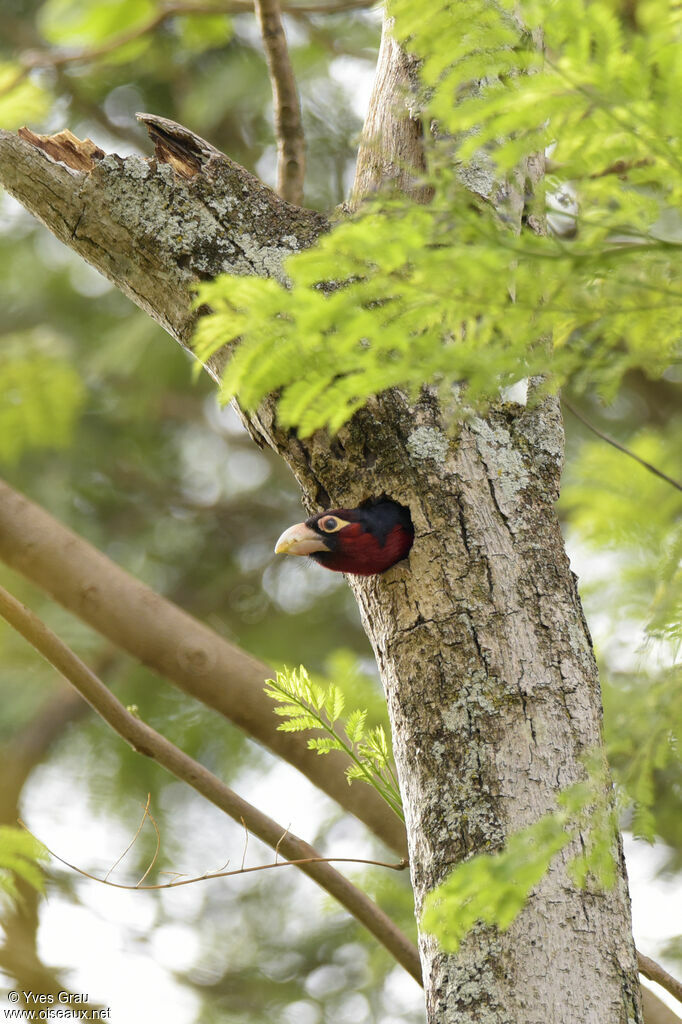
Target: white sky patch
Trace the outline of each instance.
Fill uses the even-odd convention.
[[[398,1015],[408,1008],[421,1009],[424,1004],[424,994],[420,985],[403,968],[396,966],[387,977],[384,987],[385,1001],[389,1011],[393,1011]],[[389,1024],[394,1018],[384,1017],[379,1024]]]
[[[347,91],[351,108],[356,115],[364,121],[367,111],[375,74],[375,68],[366,61],[348,56],[340,56],[332,61],[329,66],[330,77]]]
[[[89,1000],[111,1008],[111,1019],[129,1024],[146,1024],[163,1013],[164,1024],[191,1024],[198,1010],[198,999],[185,987],[176,983],[169,971],[175,968],[181,949],[177,949],[175,962],[168,963],[167,947],[159,962],[142,947],[136,950],[137,942],[145,935],[150,922],[149,908],[144,905],[150,898],[145,894],[135,894],[101,888],[92,883],[82,895],[87,901],[86,905],[78,906],[60,896],[52,896],[42,905],[38,944],[39,954],[46,963],[63,966],[65,982],[73,993],[87,994]],[[186,954],[180,966],[185,967]]]
[[[679,883],[679,877],[660,875],[661,868],[670,854],[661,844],[653,847],[641,840],[636,840],[630,835],[624,834],[623,839],[630,890],[635,944],[640,952],[658,961],[676,978],[680,975],[679,962],[662,959],[660,952],[668,940],[682,933],[682,887]],[[645,979],[645,983],[675,1012],[679,1015],[681,1011],[680,1004],[668,993],[658,985]]]

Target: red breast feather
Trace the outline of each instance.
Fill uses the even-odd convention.
[[[351,522],[348,526],[326,538],[331,548],[328,552],[316,552],[309,556],[328,569],[358,575],[372,575],[382,573],[407,555],[413,543],[414,534],[408,510],[389,499],[381,499],[352,510],[341,509],[328,511],[322,515],[334,515]],[[313,517],[310,523],[319,517]]]

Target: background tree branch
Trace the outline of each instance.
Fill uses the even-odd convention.
[[[261,32],[272,88],[275,129],[278,155],[277,188],[279,195],[288,202],[298,205],[302,205],[305,173],[305,144],[299,97],[281,15],[279,0],[254,0],[254,5]]]
[[[125,708],[84,663],[33,613],[0,587],[0,613],[81,695],[100,716],[137,752],[151,758],[168,771],[186,783],[264,842],[289,860],[310,862],[297,864],[298,868],[316,882],[373,934],[417,981],[421,981],[421,969],[417,950],[384,912],[363,893],[328,863],[314,860],[321,855],[312,847],[239,796],[205,768]]]
[[[345,775],[346,759],[334,752],[324,759],[308,749],[300,735],[278,731],[272,703],[263,692],[265,680],[274,673],[266,666],[148,588],[33,503],[0,480],[0,557],[111,641],[187,693],[215,710],[295,767],[402,856],[406,853],[404,825],[374,791],[348,786]]]
[[[641,985],[643,1011],[646,1024],[679,1024],[681,1018],[676,1014],[646,985]]]
[[[654,960],[638,951],[637,955],[639,972],[649,979],[656,982],[664,988],[682,1004],[682,982],[675,978]]]

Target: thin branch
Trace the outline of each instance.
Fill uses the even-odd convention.
[[[157,841],[154,856],[139,884],[147,877],[157,859],[160,848],[160,834],[157,823],[150,813],[151,793],[149,793],[142,818],[135,834],[130,842],[123,852],[117,859],[107,873],[104,880],[106,883],[109,877],[134,845],[137,840],[148,817],[152,823],[156,832],[156,837]]]
[[[313,847],[285,830],[279,824],[243,799],[204,767],[127,710],[79,658],[31,611],[0,587],[0,614],[59,672],[66,678],[100,716],[139,753],[151,758],[176,777],[185,782],[235,820],[242,821],[251,832],[274,849],[278,847],[287,859],[301,862],[298,867],[331,895],[374,935],[406,970],[421,984],[421,970],[418,951],[390,918],[361,891],[320,857]]]
[[[161,841],[160,831],[157,822],[149,810],[149,806],[151,799],[151,794],[148,794],[147,804],[145,810],[144,816],[142,820],[138,834],[141,829],[144,822],[145,818],[149,818],[152,824],[156,834],[156,847],[151,861],[146,870],[137,884],[139,888],[152,870],[159,856]]]
[[[638,969],[640,973],[650,980],[656,982],[673,996],[682,1004],[682,982],[671,975],[659,964],[649,957],[637,951],[637,957]]]
[[[562,397],[562,403],[568,411],[592,432],[597,436],[615,448],[636,461],[650,472],[663,480],[678,490],[682,491],[682,484],[639,456],[616,440],[603,432],[592,423],[567,400]]]
[[[142,882],[152,868],[151,864],[141,881],[135,884],[114,882],[109,879],[113,866],[104,878],[98,877],[71,863],[56,853],[30,831],[24,822],[19,819],[19,824],[40,842],[50,856],[66,867],[89,880],[112,887],[129,891],[154,891],[165,890],[216,879],[231,877],[267,870],[292,866],[299,867],[314,864],[349,863],[382,867],[396,871],[404,871],[408,866],[406,860],[395,863],[363,858],[337,857],[310,857],[293,860],[277,861],[266,864],[247,867],[242,866],[238,869],[209,872],[189,878],[182,877],[180,873],[175,873],[175,878],[172,882],[142,885]],[[130,844],[132,846],[140,830]]]
[[[222,714],[239,728],[298,769],[349,813],[356,816],[402,857],[407,850],[404,826],[376,793],[348,786],[344,768],[349,762],[339,753],[324,759],[308,749],[302,737],[278,731],[271,700],[264,693],[265,681],[274,671],[144,585],[36,505],[0,480],[0,559],[42,589],[109,640],[192,697]]]
[[[245,841],[241,865],[242,870],[244,868],[248,847],[249,836],[249,832],[245,822],[243,818],[241,820],[244,827],[245,833]],[[279,840],[275,850],[277,856],[279,847]]]
[[[279,194],[283,199],[296,205],[302,205],[305,168],[305,144],[299,98],[283,25],[279,0],[254,0],[254,7],[259,23],[273,92],[274,119],[278,153],[277,188]]]
[[[278,863],[279,853],[279,849],[282,842],[285,837],[289,832],[290,824],[286,831],[282,836],[278,842],[275,848],[275,859]],[[242,864],[243,867],[243,861]]]

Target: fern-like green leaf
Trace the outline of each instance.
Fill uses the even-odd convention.
[[[302,715],[299,717],[288,719],[277,726],[277,731],[290,732],[299,732],[311,729],[320,729],[320,721],[311,715]]]
[[[338,686],[332,685],[328,690],[325,699],[324,707],[328,720],[332,725],[338,720],[344,709],[345,703],[345,699],[342,692]]]
[[[397,37],[421,58],[424,115],[440,123],[442,140],[429,154],[433,200],[422,206],[400,198],[375,198],[353,219],[339,224],[310,250],[292,256],[287,263],[288,285],[248,278],[222,278],[200,287],[197,299],[216,311],[200,321],[196,343],[203,356],[231,339],[241,338],[227,367],[223,393],[254,409],[267,393],[277,392],[280,424],[305,436],[323,427],[335,432],[372,395],[396,385],[414,397],[425,382],[434,385],[452,408],[454,384],[466,408],[453,407],[453,417],[485,409],[507,385],[532,375],[554,390],[566,381],[612,398],[624,374],[635,368],[659,376],[677,356],[682,329],[682,294],[676,269],[682,244],[682,228],[673,213],[682,200],[682,75],[677,55],[682,38],[679,13],[673,0],[652,0],[638,12],[639,31],[625,30],[609,0],[524,0],[514,5],[486,0],[434,0],[427,19],[413,0],[390,0]],[[517,235],[510,229],[504,204],[475,203],[460,179],[461,164],[472,164],[466,180],[480,179],[487,197],[505,192],[508,172],[551,145],[553,170],[547,189],[549,209],[553,193],[568,186],[576,196],[575,241],[539,234],[529,225],[542,219],[545,199],[540,191],[533,215]],[[532,43],[541,25],[546,38],[545,53]]]
[[[318,754],[326,754],[333,750],[343,751],[344,747],[340,740],[334,737],[323,737],[319,738],[309,738],[307,742],[309,749],[316,750]]]
[[[355,708],[344,722],[342,717],[346,701],[343,688],[333,683],[323,687],[312,681],[304,666],[297,669],[278,672],[275,680],[269,680],[264,692],[277,703],[275,714],[285,718],[277,729],[290,732],[311,731],[326,733],[308,739],[308,748],[322,755],[334,750],[344,752],[351,762],[346,771],[347,781],[361,780],[373,786],[399,816],[403,818],[400,798],[390,760],[389,746],[382,726],[376,726],[367,734],[365,728],[367,710]]]
[[[346,734],[349,740],[353,744],[357,744],[363,739],[367,714],[367,710],[355,709],[348,717],[345,727]]]

